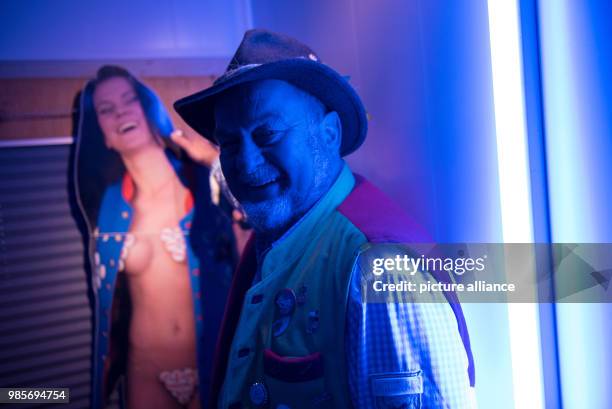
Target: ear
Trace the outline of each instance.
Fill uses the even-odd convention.
[[[321,120],[322,134],[324,143],[335,151],[339,152],[342,139],[342,127],[340,119],[338,114],[334,111],[331,111],[324,115],[322,122]]]

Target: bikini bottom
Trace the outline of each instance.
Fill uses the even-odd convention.
[[[182,369],[177,369],[168,371],[164,371],[159,374],[159,379],[168,391],[181,405],[186,406],[191,400],[195,394],[198,384],[198,378],[197,369],[189,368],[184,368]]]

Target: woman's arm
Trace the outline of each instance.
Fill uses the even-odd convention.
[[[251,231],[241,206],[231,193],[221,169],[218,148],[206,139],[191,132],[186,133],[181,130],[175,130],[170,135],[172,140],[187,153],[192,160],[197,163],[206,167],[210,170],[210,176],[209,180],[211,195],[211,200],[216,206],[221,206],[222,198],[232,207],[232,227],[236,240],[238,254],[241,254]]]
[[[193,161],[210,169],[212,166],[214,161],[218,159],[219,155],[219,151],[217,147],[204,138],[194,134],[193,132],[184,132],[178,129],[172,132],[170,136],[173,142],[175,143],[185,151]]]

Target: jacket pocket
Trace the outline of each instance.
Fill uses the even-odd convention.
[[[395,408],[412,409],[421,409],[422,405],[423,381],[421,371],[413,372],[383,373],[370,375],[370,384],[372,395],[376,409],[391,409]]]
[[[324,409],[333,408],[332,394],[326,390],[325,385],[323,358],[319,351],[305,356],[297,357],[288,357],[280,356],[270,349],[265,349],[264,354],[264,371],[270,396],[271,407],[289,407],[293,409],[310,408]]]

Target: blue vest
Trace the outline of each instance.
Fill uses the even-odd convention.
[[[265,406],[255,404],[264,401],[268,407],[319,408],[344,408],[350,406],[344,357],[344,335],[347,298],[352,270],[365,243],[424,243],[430,241],[428,235],[379,190],[360,176],[354,176],[346,165],[335,183],[319,202],[270,249],[259,266],[262,280],[252,285],[255,273],[258,269],[253,236],[245,249],[231,289],[217,350],[210,403],[223,409]],[[446,297],[457,321],[457,327],[465,348],[469,366],[467,372],[471,386],[475,381],[474,364],[467,328],[461,307],[454,293],[446,293]],[[278,313],[277,296],[287,290],[293,291],[295,299],[293,317],[285,323],[287,328],[275,335],[275,327],[284,323]],[[301,288],[305,288],[310,296],[300,307],[296,298]],[[309,332],[312,319],[311,312],[316,311],[316,331]],[[439,282],[446,279],[440,275],[433,275]]]

